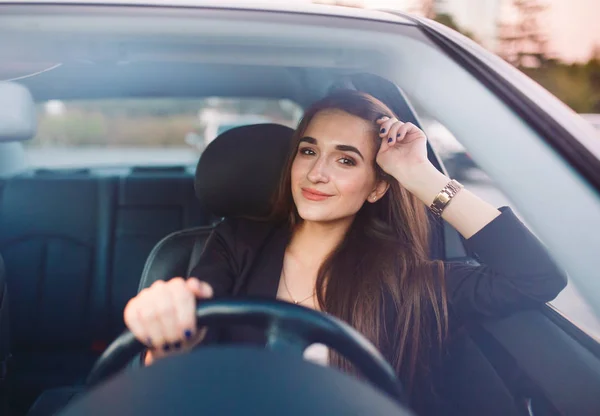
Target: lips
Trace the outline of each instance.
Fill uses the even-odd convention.
[[[313,201],[322,201],[334,195],[332,195],[321,192],[314,189],[308,188],[301,188],[302,191],[302,195],[307,199]]]

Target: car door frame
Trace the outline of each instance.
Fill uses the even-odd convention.
[[[529,414],[537,414],[534,409],[544,408],[547,413],[582,415],[600,412],[600,342],[579,328],[549,304],[535,310],[523,311],[502,319],[492,319],[469,328],[471,336],[507,384],[514,389],[515,378],[508,380],[510,371],[518,371],[521,383],[534,383],[528,387],[530,396]],[[467,39],[434,22],[401,14],[405,17],[414,19],[429,38],[447,54],[481,82],[493,93],[512,109],[548,143],[596,191],[600,191],[600,162],[594,153],[574,134],[537,103],[535,98],[527,95],[487,62],[489,52],[469,44]],[[461,257],[463,261],[473,261],[464,251],[463,241],[450,233],[446,233],[446,254],[453,258]],[[594,305],[596,312],[600,311],[600,305]]]

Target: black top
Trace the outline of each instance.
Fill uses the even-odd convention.
[[[504,207],[498,217],[466,241],[467,248],[474,254],[481,265],[469,265],[462,263],[446,263],[445,278],[451,319],[471,319],[502,316],[518,310],[535,307],[554,298],[566,285],[565,275],[558,270],[542,245],[514,214],[510,208]],[[210,236],[201,258],[190,274],[212,285],[216,297],[225,296],[246,296],[276,298],[285,250],[291,234],[290,228],[286,225],[238,219],[227,219],[218,225]],[[254,330],[239,327],[229,330],[223,336],[232,342],[264,342]],[[393,323],[385,321],[389,329]],[[386,355],[384,346],[382,353]]]

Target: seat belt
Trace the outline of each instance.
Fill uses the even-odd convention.
[[[207,240],[205,239],[196,238],[190,254],[190,258],[187,273],[187,277],[191,277],[190,275],[193,269],[199,261],[204,250],[205,245]]]

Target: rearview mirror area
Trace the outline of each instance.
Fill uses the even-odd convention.
[[[0,82],[0,142],[8,142],[29,140],[34,137],[37,127],[37,121],[35,105],[31,94],[27,88],[19,84],[11,82]]]

